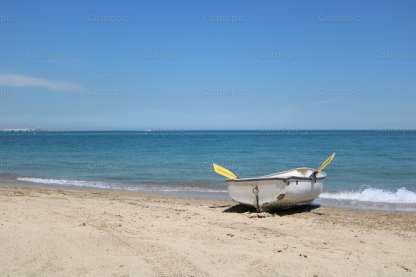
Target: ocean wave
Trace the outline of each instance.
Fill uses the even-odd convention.
[[[100,188],[107,189],[112,188],[109,184],[102,182],[85,181],[79,180],[75,180],[55,179],[37,178],[27,177],[20,177],[15,179],[18,181],[28,182],[35,183],[51,185],[72,186],[83,187]]]
[[[399,203],[407,204],[411,204],[416,203],[416,192],[411,191],[404,188],[398,188],[395,192],[374,188],[368,188],[361,191],[342,192],[330,193],[322,193],[320,196],[321,199],[349,200],[369,202],[388,203],[394,203],[401,204]]]
[[[190,192],[209,193],[227,193],[228,191],[229,190],[212,189],[197,187],[199,188],[191,187],[184,187],[168,188],[164,187],[166,188],[160,188],[159,192],[160,191],[167,192]]]
[[[54,179],[41,178],[25,177],[19,177],[15,180],[20,181],[27,182],[50,185],[84,187],[106,189],[116,189],[132,191],[139,191],[162,192],[172,192],[207,193],[226,193],[228,190],[213,189],[200,187],[186,186],[169,186],[142,184],[131,186],[120,184],[114,184],[103,182],[90,181],[78,180]]]

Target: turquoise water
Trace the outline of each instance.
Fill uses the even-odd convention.
[[[211,171],[212,162],[218,163],[232,170],[242,177],[257,176],[301,166],[316,167],[332,152],[338,153],[333,163],[326,171],[328,175],[323,198],[373,202],[416,203],[416,131],[157,131],[147,132],[0,132],[0,174],[10,176],[22,181],[59,185],[122,188],[134,190],[178,191],[225,194],[226,188],[222,178]]]

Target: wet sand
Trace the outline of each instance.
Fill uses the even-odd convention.
[[[306,207],[281,211],[273,214],[259,214],[229,201],[181,198],[119,191],[83,189],[66,189],[36,186],[18,187],[12,185],[0,188],[0,276],[416,276],[416,213],[370,211],[315,207]]]

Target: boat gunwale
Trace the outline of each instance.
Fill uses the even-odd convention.
[[[226,180],[226,182],[237,182],[256,181],[277,180],[281,180],[285,181],[292,180],[308,180],[313,181],[314,179],[310,177],[302,177],[291,176],[287,177],[266,177],[250,178],[246,178],[231,180]],[[322,180],[326,178],[327,177],[317,177],[316,180]]]

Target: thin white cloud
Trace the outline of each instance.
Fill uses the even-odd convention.
[[[42,88],[50,90],[63,91],[79,91],[83,88],[79,84],[60,81],[49,80],[47,79],[28,76],[17,74],[0,74],[0,85],[4,86],[21,87],[35,87]]]

